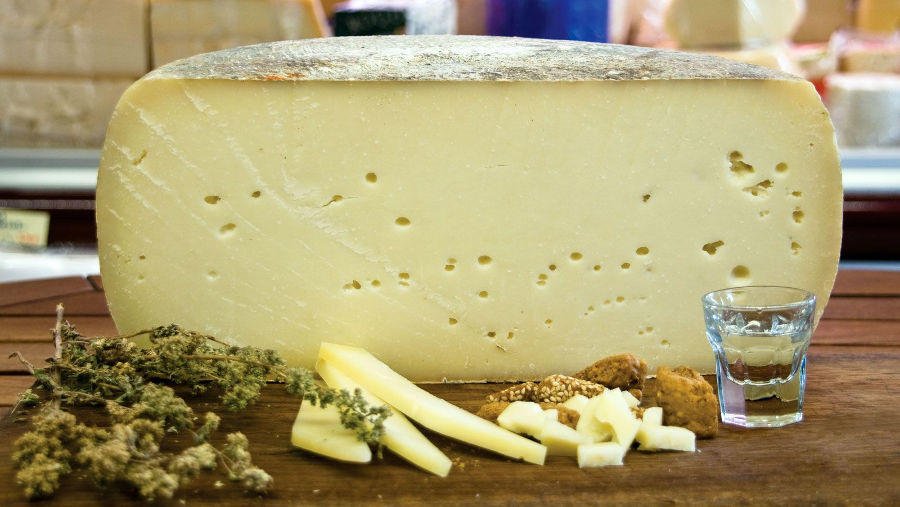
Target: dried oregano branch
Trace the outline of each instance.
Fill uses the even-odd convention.
[[[53,332],[56,351],[47,368],[37,368],[18,353],[13,353],[36,378],[36,386],[20,395],[19,406],[35,406],[45,396],[49,401],[32,417],[33,429],[16,441],[12,458],[18,468],[16,479],[29,499],[51,496],[58,489],[61,478],[78,468],[100,488],[118,485],[131,489],[147,500],[172,497],[176,490],[204,471],[221,467],[229,479],[239,483],[248,491],[264,493],[271,487],[272,477],[252,462],[247,437],[239,432],[228,434],[217,448],[212,441],[220,420],[216,413],[206,413],[201,421],[169,385],[189,386],[196,395],[218,387],[223,405],[230,410],[241,410],[257,400],[266,381],[284,382],[287,392],[317,406],[337,405],[344,425],[356,431],[361,440],[378,444],[388,408],[369,406],[359,393],[322,387],[308,369],[287,367],[275,351],[228,345],[208,335],[185,330],[176,325],[162,326],[126,336],[85,338],[63,319],[61,304],[57,309],[57,325]],[[61,407],[73,405],[103,406],[110,419],[107,427],[86,426]],[[166,433],[187,431],[194,436],[194,445],[177,454],[159,450]],[[141,347],[130,340],[141,335],[149,336],[149,346]]]

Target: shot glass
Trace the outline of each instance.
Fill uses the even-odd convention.
[[[748,286],[720,290],[708,293],[702,297],[708,339],[715,354],[720,411],[723,422],[744,427],[778,427],[801,421],[806,377],[806,356],[813,330],[816,299],[814,294],[800,289],[774,286]]]

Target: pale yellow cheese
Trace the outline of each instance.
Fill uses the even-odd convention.
[[[133,81],[129,79],[96,80],[83,78],[0,77],[0,147],[98,147],[102,145],[108,122],[119,98]]]
[[[178,59],[205,52],[262,42],[327,36],[331,34],[321,3],[317,0],[151,0],[151,15],[153,63],[155,67]]]
[[[0,3],[0,74],[33,74],[57,76],[112,76],[139,77],[148,70],[147,0],[5,0]]]
[[[123,333],[173,321],[235,342],[278,349],[290,363],[313,367],[320,341],[336,340],[366,348],[413,381],[533,379],[578,369],[600,357],[629,351],[656,365],[688,365],[708,373],[714,367],[699,300],[705,292],[733,285],[768,284],[802,287],[817,294],[821,313],[834,283],[840,244],[842,195],[838,157],[829,117],[811,83],[788,75],[712,57],[614,45],[469,37],[318,38],[253,47],[191,58],[150,73],[125,94],[110,125],[100,167],[97,213],[101,269],[112,316]]]
[[[371,461],[371,450],[365,442],[358,439],[355,431],[345,428],[340,421],[340,414],[336,406],[332,405],[323,408],[304,401],[292,426],[291,441],[293,446],[336,460],[353,463],[367,463]]]
[[[635,438],[640,444],[637,450],[644,451],[658,451],[669,450],[691,452],[696,452],[696,437],[694,433],[685,428],[673,426],[664,426],[655,424],[644,420],[640,425]]]
[[[432,430],[452,438],[517,459],[536,464],[544,464],[547,450],[544,446],[520,436],[456,406],[425,391],[397,373],[363,349],[322,342],[319,356],[365,389],[394,407],[405,415]]]
[[[384,422],[384,427],[381,443],[386,447],[408,461],[425,470],[442,477],[446,477],[449,473],[452,464],[449,458],[435,446],[402,414],[390,407],[390,415]],[[330,387],[347,390],[352,393],[359,388],[358,384],[325,361],[321,359],[316,363],[316,370]],[[368,404],[377,407],[385,403],[367,391],[360,389],[361,394]]]
[[[779,43],[756,48],[719,51],[711,51],[708,53],[721,57],[745,63],[763,66],[772,69],[799,75],[801,74],[801,70],[797,64],[792,60],[787,43]]]
[[[665,27],[670,36],[683,48],[703,48],[754,47],[768,45],[789,40],[803,15],[805,3],[801,0],[672,0],[665,13]]]
[[[576,453],[579,467],[582,468],[623,465],[623,459],[627,451],[626,448],[614,442],[603,442],[601,443],[591,443],[578,445]]]
[[[576,457],[578,447],[583,444],[594,443],[591,437],[578,432],[574,429],[555,420],[545,420],[540,432],[536,436],[541,443],[546,446],[548,455],[552,455]]]

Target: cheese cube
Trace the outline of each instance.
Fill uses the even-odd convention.
[[[99,255],[110,312],[124,334],[171,321],[238,343],[278,349],[289,363],[313,367],[319,342],[337,339],[370,350],[413,381],[534,379],[577,370],[596,358],[628,351],[645,359],[652,370],[661,364],[684,364],[707,373],[715,368],[697,305],[704,292],[728,286],[752,284],[788,285],[813,291],[824,310],[837,269],[842,217],[841,175],[831,122],[812,84],[796,77],[711,57],[643,48],[575,42],[479,37],[326,38],[265,44],[198,56],[152,71],[124,95],[111,122],[102,158],[97,189]]]
[[[600,421],[594,415],[600,402],[600,396],[595,396],[588,401],[581,410],[579,419],[576,425],[576,431],[591,438],[593,442],[602,442],[611,440],[614,435],[614,431],[612,427],[609,423]]]
[[[663,409],[660,407],[649,407],[644,410],[642,420],[642,424],[661,426],[663,423]]]
[[[542,444],[546,446],[548,455],[555,455],[576,457],[578,447],[583,444],[593,443],[595,441],[591,437],[578,432],[574,429],[566,425],[554,420],[547,420],[536,437]]]
[[[579,468],[598,467],[616,465],[623,465],[623,459],[628,449],[614,442],[604,442],[579,445],[577,449],[577,457]]]
[[[596,420],[609,425],[613,431],[613,441],[626,448],[630,447],[640,426],[640,421],[634,416],[618,388],[606,391],[597,397],[596,407],[593,416]],[[591,414],[585,414],[587,418]]]
[[[97,148],[102,145],[107,125],[120,96],[133,83],[131,79],[98,80],[81,78],[0,77],[0,147],[74,147]]]
[[[642,422],[636,436],[636,440],[640,443],[638,450],[643,451],[654,451],[669,450],[693,452],[696,450],[695,439],[695,434],[689,430],[681,427],[656,425],[649,422]]]
[[[590,399],[585,396],[580,394],[576,394],[576,395],[566,401],[562,405],[565,407],[573,410],[581,414],[585,407],[589,403]]]
[[[0,3],[0,74],[33,74],[53,76],[92,77],[98,76],[139,77],[148,71],[148,26],[146,0],[7,0]]]
[[[319,0],[231,0],[224,2],[217,0],[151,0],[151,28],[153,36],[153,67],[200,53],[238,46],[270,41],[330,36],[330,30]]]
[[[515,401],[510,404],[497,418],[497,423],[502,427],[513,432],[527,434],[533,436],[539,435],[542,427],[547,419],[547,416],[541,408],[539,404],[533,402]]]

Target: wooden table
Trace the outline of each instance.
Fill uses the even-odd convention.
[[[297,409],[296,401],[281,394],[280,386],[268,386],[260,403],[245,413],[224,417],[222,431],[242,430],[249,436],[255,461],[275,477],[275,489],[265,502],[244,494],[230,483],[218,488],[212,484],[220,477],[205,474],[175,497],[189,504],[336,504],[340,503],[429,504],[487,503],[492,504],[660,503],[713,504],[755,503],[804,504],[900,504],[900,276],[900,272],[842,271],[810,351],[805,419],[802,423],[775,430],[724,427],[716,439],[699,441],[699,453],[627,454],[625,467],[580,470],[571,458],[551,457],[543,467],[513,462],[428,433],[455,463],[448,479],[431,476],[386,453],[384,460],[365,467],[339,464],[291,449],[288,433]],[[0,285],[0,417],[0,498],[5,506],[23,502],[10,463],[11,444],[28,426],[9,414],[17,393],[32,384],[21,365],[6,356],[16,350],[35,360],[52,354],[49,336],[56,302],[64,302],[68,318],[87,336],[115,334],[98,277],[25,282]],[[119,504],[135,500],[122,492],[95,493],[83,479],[69,477],[53,503],[67,505]],[[497,389],[497,385],[426,385],[428,390],[464,408],[475,411],[485,393]],[[198,411],[212,405],[202,398],[191,402]]]

